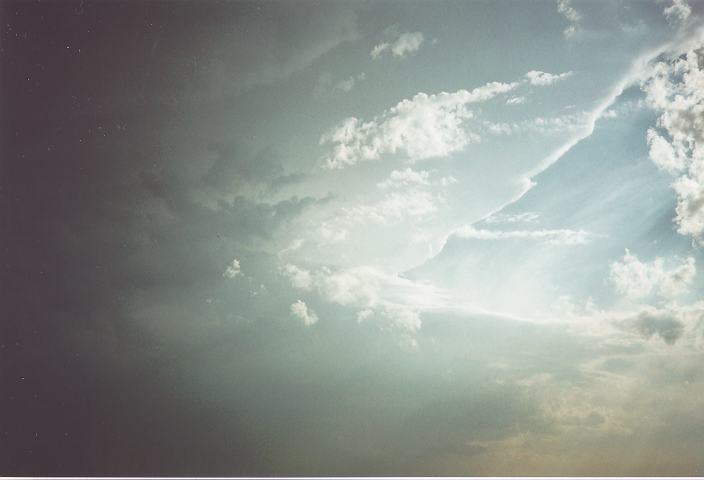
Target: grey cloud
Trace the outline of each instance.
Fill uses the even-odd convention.
[[[665,343],[672,345],[681,337],[684,331],[684,323],[671,314],[666,312],[643,312],[634,319],[626,323],[627,327],[646,338],[649,338],[655,335],[659,336]]]

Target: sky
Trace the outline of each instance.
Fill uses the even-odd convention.
[[[691,0],[623,1],[252,1],[58,2],[2,0],[0,12],[0,475],[704,475],[704,2]]]

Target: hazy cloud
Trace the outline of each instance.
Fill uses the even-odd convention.
[[[311,326],[317,323],[319,319],[315,312],[314,312],[307,307],[306,303],[301,300],[298,300],[291,304],[290,309],[291,314],[298,318],[302,320],[305,326]]]
[[[651,262],[642,262],[626,248],[626,252],[622,260],[611,263],[609,277],[617,292],[630,299],[638,299],[647,297],[653,293],[666,298],[673,298],[686,292],[696,273],[695,261],[694,257],[689,257],[680,265],[668,270],[662,258],[657,258]]]
[[[557,0],[557,6],[558,12],[570,23],[563,31],[564,36],[568,39],[572,38],[579,30],[580,26],[581,15],[572,5],[571,0]]]
[[[454,234],[461,238],[482,240],[517,239],[529,239],[536,240],[555,245],[578,245],[588,243],[595,235],[583,230],[558,229],[546,230],[494,230],[478,229],[471,226],[467,226],[456,230]]]
[[[373,59],[379,59],[384,53],[389,53],[394,56],[399,58],[403,58],[419,50],[424,40],[423,34],[419,32],[407,32],[399,34],[396,39],[388,42],[383,42],[375,45],[370,54]]]
[[[663,13],[668,20],[679,24],[683,24],[687,21],[691,14],[691,8],[686,0],[672,0],[672,4],[664,9]]]

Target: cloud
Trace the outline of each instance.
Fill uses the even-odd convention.
[[[286,276],[295,288],[308,291],[312,289],[313,285],[313,278],[310,272],[295,265],[291,264],[287,264],[281,268],[281,272]]]
[[[440,198],[427,191],[418,189],[409,189],[402,191],[394,191],[387,194],[379,201],[375,203],[344,208],[343,212],[347,221],[355,223],[363,223],[370,222],[382,224],[404,220],[410,218],[421,218],[437,211]]]
[[[542,117],[537,117],[519,122],[500,122],[500,123],[485,121],[481,123],[487,133],[494,135],[505,135],[518,134],[526,132],[534,132],[543,135],[551,135],[569,133],[582,131],[590,127],[592,120],[592,113],[581,111],[558,116]]]
[[[557,6],[558,12],[570,23],[563,31],[564,36],[568,39],[572,38],[579,30],[580,24],[579,24],[581,17],[580,13],[575,10],[572,5],[571,0],[557,0]]]
[[[235,258],[228,266],[222,275],[227,278],[233,279],[238,276],[242,275],[241,268],[239,260]]]
[[[346,269],[332,270],[325,266],[313,272],[294,265],[287,265],[282,271],[294,287],[306,291],[315,290],[330,303],[359,309],[358,321],[374,318],[402,331],[415,332],[421,327],[420,312],[440,308],[446,304],[446,297],[442,291],[430,285],[415,282],[372,266],[363,266]]]
[[[402,33],[394,40],[390,42],[385,42],[375,45],[370,54],[373,59],[379,59],[384,53],[389,53],[398,58],[403,58],[419,50],[424,40],[423,34],[419,32],[405,32],[407,33]]]
[[[354,89],[358,84],[366,79],[366,74],[362,72],[356,75],[352,75],[345,79],[336,81],[335,80],[330,72],[325,72],[320,74],[315,84],[313,91],[314,98],[319,99],[325,97],[329,97],[335,94],[341,94],[348,93]]]
[[[465,226],[455,231],[455,235],[461,238],[484,240],[515,239],[529,239],[541,241],[553,245],[578,245],[588,243],[594,235],[584,230],[557,229],[547,230],[512,230],[508,231],[477,229],[472,226]]]
[[[672,298],[687,292],[689,285],[696,275],[695,258],[689,257],[678,266],[670,270],[665,269],[663,259],[658,257],[653,262],[642,262],[626,248],[626,252],[622,260],[611,263],[609,277],[618,293],[630,299],[638,299],[647,297],[654,293],[661,297]]]
[[[651,160],[660,168],[677,177],[672,185],[677,195],[676,215],[675,220],[680,234],[691,236],[701,243],[704,239],[704,43],[700,39],[698,49],[691,49],[685,54],[671,60],[654,63],[641,84],[649,105],[661,113],[656,128],[649,129],[646,136]]]
[[[648,307],[642,310],[616,318],[606,318],[611,324],[623,330],[629,331],[645,338],[650,338],[656,335],[671,346],[677,342],[683,348],[701,352],[704,347],[704,302],[699,301],[686,306],[670,305],[663,308]]]
[[[571,76],[574,72],[570,71],[559,74],[553,74],[535,70],[533,70],[526,73],[525,76],[531,85],[540,86],[548,86],[565,79]]]
[[[672,315],[665,312],[643,312],[634,319],[631,324],[631,328],[648,339],[654,335],[658,335],[668,344],[672,345],[680,338],[684,329],[684,324]]]
[[[665,8],[663,11],[664,16],[671,22],[679,24],[683,24],[687,21],[691,14],[691,8],[688,3],[684,0],[673,0],[671,5]]]
[[[355,76],[351,76],[347,79],[339,82],[334,86],[335,90],[340,91],[346,93],[350,92],[356,84],[362,81],[366,78],[366,74],[363,72]]]
[[[305,326],[311,326],[317,323],[319,319],[315,312],[307,307],[306,303],[301,300],[298,300],[291,304],[290,309],[291,314],[298,318],[302,320]]]
[[[424,170],[416,171],[410,168],[406,168],[405,170],[393,170],[387,179],[377,184],[378,187],[384,189],[397,187],[418,186],[426,186],[430,185],[430,173]]]
[[[425,170],[416,171],[410,168],[402,170],[393,170],[387,179],[377,184],[379,188],[384,189],[418,187],[427,187],[436,185],[441,186],[446,186],[452,184],[457,183],[457,179],[452,176],[443,177],[438,180],[431,180],[431,173]]]
[[[324,134],[320,140],[320,145],[331,145],[333,151],[323,159],[328,168],[342,168],[353,165],[361,161],[377,160],[384,154],[401,154],[406,156],[409,161],[414,161],[447,156],[463,149],[466,145],[481,140],[477,135],[464,129],[463,122],[474,115],[468,108],[470,104],[489,100],[498,95],[515,89],[520,83],[507,83],[493,82],[471,90],[459,90],[453,93],[442,92],[437,94],[418,93],[411,99],[404,100],[371,121],[366,122],[351,116]]]
[[[497,213],[483,220],[487,223],[524,223],[533,222],[540,218],[540,214],[533,212],[521,212],[523,213],[513,214]]]
[[[506,102],[507,105],[513,105],[524,104],[526,101],[526,97],[522,96],[514,96],[507,99]]]

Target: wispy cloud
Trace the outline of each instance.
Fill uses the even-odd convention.
[[[572,5],[571,0],[557,0],[557,6],[558,12],[570,23],[563,31],[564,36],[569,39],[575,36],[579,30],[580,26],[581,15]]]
[[[570,71],[559,74],[553,74],[535,70],[533,70],[526,73],[526,77],[531,85],[542,86],[552,85],[557,82],[565,79],[569,77],[574,73]]]
[[[379,59],[385,54],[390,54],[398,58],[403,58],[419,50],[424,41],[424,37],[422,33],[418,32],[406,32],[401,34],[396,38],[388,42],[383,42],[375,45],[370,54],[373,59]]]
[[[589,232],[582,230],[560,229],[526,230],[496,230],[478,229],[471,226],[465,226],[455,231],[455,235],[461,238],[484,240],[519,239],[525,239],[541,241],[553,245],[578,245],[588,243],[595,235]]]

